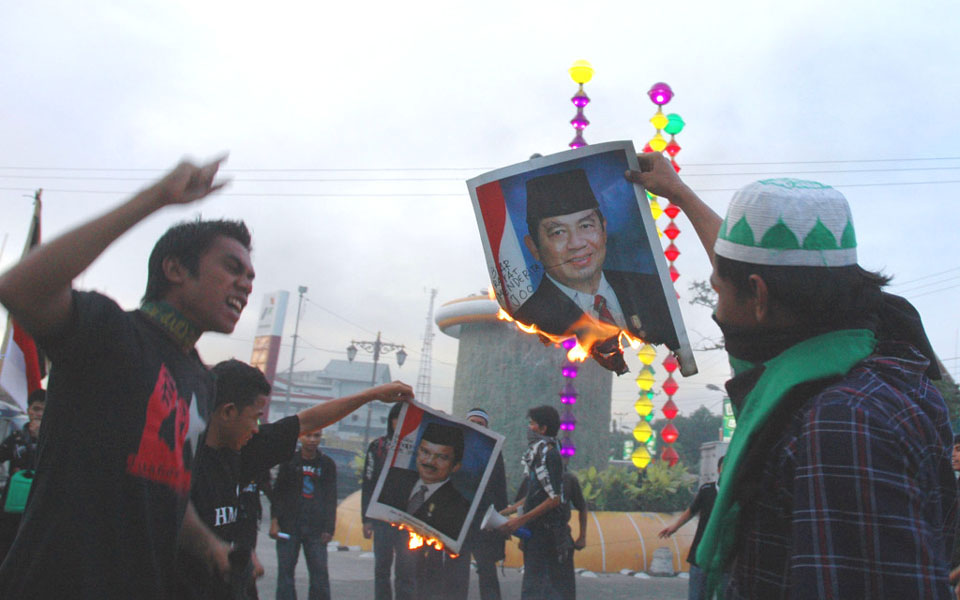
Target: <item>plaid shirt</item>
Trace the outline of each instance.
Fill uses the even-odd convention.
[[[952,435],[943,398],[923,374],[928,362],[909,345],[883,343],[876,354],[856,366],[846,376],[800,402],[777,423],[765,425],[769,438],[750,451],[757,457],[748,496],[742,497],[741,523],[726,598],[826,598],[847,599],[953,598],[948,576],[958,492],[950,461]]]

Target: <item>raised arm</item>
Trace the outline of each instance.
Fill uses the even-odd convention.
[[[637,154],[640,171],[627,171],[625,175],[629,181],[640,184],[651,193],[668,199],[682,210],[690,220],[710,260],[713,264],[713,250],[722,221],[721,217],[708,206],[683,182],[666,157],[659,153]]]
[[[107,213],[88,222],[35,249],[0,277],[0,300],[14,317],[32,334],[41,337],[57,334],[69,323],[72,307],[71,283],[113,242],[140,221],[157,210],[167,205],[188,203],[201,199],[223,187],[225,182],[213,183],[223,157],[201,167],[184,161],[158,181]]]
[[[377,400],[387,403],[411,400],[414,396],[412,388],[408,385],[399,381],[394,382],[374,387],[357,394],[321,403],[298,413],[301,434],[310,432],[327,426],[340,420],[370,401]]]

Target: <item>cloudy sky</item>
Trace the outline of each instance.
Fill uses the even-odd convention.
[[[104,291],[129,308],[136,306],[145,282],[145,260],[155,239],[173,222],[196,216],[244,218],[254,231],[257,280],[250,306],[232,336],[205,335],[200,350],[209,363],[231,356],[248,359],[262,293],[307,285],[297,368],[321,368],[355,339],[383,338],[407,345],[412,355],[398,375],[414,383],[431,287],[439,289],[438,304],[487,288],[482,248],[464,180],[490,169],[565,149],[573,134],[569,99],[577,88],[565,71],[577,59],[589,59],[597,72],[587,91],[588,142],[631,139],[639,148],[651,137],[654,107],[645,94],[653,82],[667,81],[677,93],[667,110],[681,114],[688,126],[678,138],[683,175],[712,207],[722,212],[734,188],[767,176],[797,176],[835,185],[848,196],[856,218],[861,265],[896,275],[894,291],[911,298],[923,315],[935,348],[955,374],[958,368],[960,136],[957,26],[960,6],[954,1],[746,2],[306,2],[49,1],[6,4],[0,19],[0,234],[4,246],[0,267],[9,266],[21,253],[34,189],[43,187],[45,239],[114,205],[186,155],[201,159],[230,151],[226,174],[235,180],[226,192],[195,206],[163,209],[122,238],[79,279],[77,286]],[[694,346],[718,334],[705,309],[688,305],[688,282],[709,276],[708,261],[683,217],[678,237],[681,305]],[[706,387],[724,382],[726,358],[715,352],[699,354],[701,374],[681,382],[676,400],[684,412],[705,405],[718,412],[720,395]],[[433,402],[442,409],[451,403],[457,341],[438,333],[434,345]],[[637,390],[629,374],[614,382],[614,413],[630,411]],[[289,346],[280,355],[282,369],[289,359]]]

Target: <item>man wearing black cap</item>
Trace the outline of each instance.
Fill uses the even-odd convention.
[[[470,502],[460,494],[450,480],[450,476],[460,468],[464,447],[463,432],[459,427],[430,422],[426,427],[417,450],[417,471],[394,467],[389,470],[379,498],[380,502],[404,511],[451,538],[457,539],[469,511]]]
[[[558,335],[578,333],[599,323],[605,339],[615,334],[616,329],[626,330],[646,341],[677,347],[676,334],[671,330],[669,311],[658,275],[628,271],[617,271],[603,268],[606,255],[606,222],[584,169],[576,169],[532,178],[526,184],[528,234],[523,241],[535,259],[544,265],[545,275],[536,291],[513,315],[518,321],[535,325],[547,333]],[[586,314],[590,320],[579,323]]]

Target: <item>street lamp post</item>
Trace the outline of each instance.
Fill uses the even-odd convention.
[[[295,331],[293,337],[293,343],[291,352],[290,365],[288,372],[284,412],[284,417],[289,416],[291,405],[291,392],[293,384],[292,376],[295,363],[295,355],[297,343],[299,324],[301,313],[302,303],[304,295],[309,289],[305,286],[298,286],[299,296],[297,316],[295,324]]]
[[[373,354],[373,369],[370,387],[376,386],[377,370],[377,366],[379,361],[380,355],[395,351],[398,365],[402,367],[405,361],[407,354],[402,344],[397,344],[381,341],[381,332],[377,332],[377,337],[375,341],[362,341],[352,340],[350,346],[346,349],[347,353],[348,361],[352,362],[356,356],[358,348]],[[369,403],[367,404],[366,423],[364,433],[364,440],[362,448],[366,451],[369,441],[369,436],[371,423],[372,409]]]

